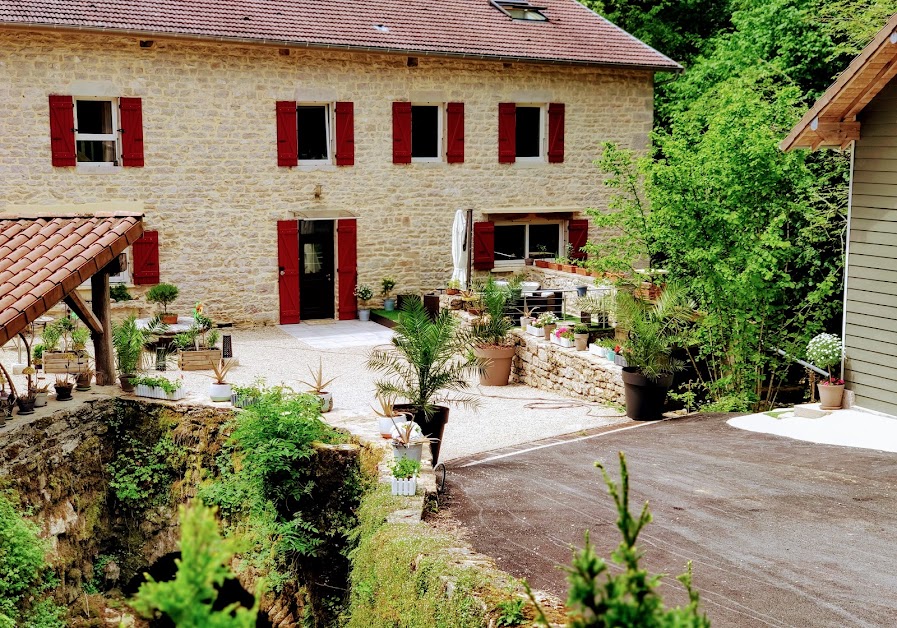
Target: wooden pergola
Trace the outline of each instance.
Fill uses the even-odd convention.
[[[858,119],[859,114],[886,85],[897,75],[897,13],[826,91],[779,145],[784,152],[795,148],[808,148],[815,150],[821,147],[837,147],[846,148],[852,141],[860,139],[861,123]]]
[[[65,302],[83,323],[90,329],[95,351],[96,379],[98,385],[111,384],[115,378],[115,367],[111,341],[111,322],[109,288],[109,277],[126,269],[126,249],[143,234],[142,214],[133,212],[96,212],[47,215],[35,213],[0,214],[0,347],[26,330],[29,325],[61,301]],[[88,280],[91,285],[91,301],[89,305],[78,295],[77,288]]]

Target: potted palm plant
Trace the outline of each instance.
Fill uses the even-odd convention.
[[[836,366],[840,364],[843,357],[843,347],[840,337],[832,334],[823,333],[814,337],[807,346],[806,353],[809,362],[815,366],[829,373],[828,378],[820,381],[817,385],[820,400],[820,404],[823,409],[841,409],[844,384],[842,379],[834,377],[831,371]]]
[[[145,341],[145,333],[136,325],[136,319],[133,315],[112,326],[112,342],[115,355],[116,366],[119,373],[119,379],[122,389],[126,392],[131,392],[135,389],[131,379],[137,376],[142,356],[143,348]]]
[[[689,300],[682,289],[677,286],[670,284],[654,303],[648,303],[626,292],[618,293],[618,319],[628,330],[628,340],[622,350],[626,364],[622,370],[627,416],[637,420],[653,420],[661,417],[668,391],[672,383],[674,373],[684,369],[685,363],[672,357],[673,350],[680,342],[688,324],[694,317],[694,303]]]
[[[480,377],[480,384],[487,386],[504,386],[508,384],[515,347],[509,340],[508,335],[513,326],[512,320],[505,315],[505,307],[509,297],[509,289],[496,285],[491,276],[481,292],[482,314],[473,322],[472,331],[474,343],[474,353],[486,366]]]
[[[397,410],[408,411],[422,428],[424,436],[432,438],[431,449],[433,464],[437,462],[445,424],[448,420],[449,408],[439,404],[450,402],[464,406],[475,406],[475,398],[468,396],[448,393],[461,393],[470,386],[465,376],[473,372],[482,373],[483,362],[470,352],[471,342],[470,336],[460,330],[458,320],[445,309],[432,320],[419,297],[409,297],[403,302],[389,349],[373,349],[367,357],[367,367],[387,377],[374,383],[379,396],[405,399],[409,403],[395,406]]]

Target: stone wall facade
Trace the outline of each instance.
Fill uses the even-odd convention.
[[[131,201],[143,204],[146,228],[159,231],[161,279],[181,287],[181,310],[201,300],[221,323],[277,324],[279,313],[276,221],[293,219],[303,211],[350,211],[358,216],[358,281],[378,285],[384,274],[397,278],[399,293],[444,285],[451,272],[451,227],[456,209],[474,208],[476,221],[494,209],[520,208],[521,213],[607,206],[602,177],[593,163],[604,140],[639,150],[646,148],[652,121],[653,75],[648,71],[419,57],[417,67],[409,67],[407,55],[290,49],[288,55],[273,47],[159,39],[149,48],[140,48],[138,37],[0,30],[0,208]],[[145,166],[100,173],[51,166],[48,98],[50,94],[142,98]],[[277,100],[304,102],[352,101],[355,108],[355,166],[277,167],[275,108]],[[392,164],[392,101],[465,103],[465,163]],[[566,104],[565,163],[497,163],[498,102],[538,103],[559,102]]]
[[[581,353],[573,348],[563,348],[517,330],[512,330],[517,351],[512,367],[512,381],[526,384],[533,387],[595,402],[625,404],[621,367],[587,351]]]

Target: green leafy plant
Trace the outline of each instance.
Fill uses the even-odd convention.
[[[456,279],[452,279],[447,282],[447,288],[453,290],[460,290],[461,286],[461,282]]]
[[[685,343],[683,333],[695,317],[694,303],[687,298],[684,292],[678,285],[670,284],[652,305],[625,292],[618,293],[618,316],[623,327],[628,330],[628,339],[623,350],[628,365],[652,380],[681,370],[686,366],[683,362],[674,358],[672,354],[675,347]]]
[[[652,519],[647,502],[637,517],[629,509],[629,477],[624,454],[620,452],[620,483],[615,482],[600,462],[594,463],[601,471],[618,513],[617,527],[623,537],[621,543],[611,555],[612,561],[617,567],[612,572],[603,558],[598,556],[586,532],[584,549],[574,551],[572,565],[567,569],[569,585],[567,607],[569,628],[613,628],[621,626],[637,626],[641,628],[705,628],[711,626],[706,616],[699,613],[699,595],[692,587],[691,561],[687,565],[687,571],[678,577],[688,593],[689,603],[682,607],[667,609],[657,589],[662,577],[651,574],[640,566],[639,562],[643,554],[636,544],[640,533]],[[548,621],[527,584],[527,589],[531,602],[535,605],[538,619],[546,626]]]
[[[209,358],[209,364],[210,368],[213,372],[212,378],[216,384],[222,385],[227,383],[226,378],[229,372],[237,366],[237,361],[232,358],[227,359],[221,358],[217,362]]]
[[[61,336],[61,332],[57,326],[49,323],[44,329],[41,336],[45,351],[51,352],[57,350]]]
[[[63,610],[47,597],[46,591],[52,584],[52,572],[44,559],[49,549],[48,543],[40,538],[38,526],[19,515],[9,493],[0,493],[0,628],[16,628],[23,625],[32,628],[62,628],[65,624],[60,618]],[[46,598],[43,602],[37,601]]]
[[[309,392],[312,392],[316,394],[321,394],[325,392],[330,383],[331,383],[337,378],[325,379],[323,372],[323,365],[322,358],[319,358],[319,365],[317,371],[314,370],[310,367],[308,367],[311,375],[311,381],[304,381],[300,380],[300,383],[308,387]]]
[[[168,314],[167,307],[177,299],[179,295],[179,290],[175,285],[167,283],[160,283],[153,286],[146,294],[146,300],[150,303],[157,303],[161,305],[164,314]]]
[[[419,475],[421,468],[421,462],[417,460],[413,460],[409,458],[403,458],[394,462],[391,466],[391,471],[394,477],[400,479],[408,479],[416,477]]]
[[[76,327],[71,333],[72,342],[75,349],[83,349],[90,338],[90,330],[85,327]]]
[[[183,383],[182,381],[173,381],[161,376],[147,377],[147,376],[132,378],[133,385],[145,385],[145,386],[161,388],[166,393],[170,394],[174,393],[182,387]]]
[[[112,342],[115,355],[116,367],[121,375],[131,376],[137,374],[141,359],[145,338],[144,332],[136,325],[136,317],[132,315],[123,321],[112,325]]]
[[[443,310],[432,321],[419,297],[406,300],[395,327],[390,349],[374,349],[369,353],[366,364],[369,369],[388,376],[375,382],[376,393],[380,396],[403,398],[428,417],[433,416],[437,404],[447,402],[469,406],[476,405],[476,399],[472,396],[447,393],[460,393],[469,387],[467,377],[471,372],[482,373],[484,364],[470,352],[472,338],[459,329],[459,322],[447,310]]]
[[[496,626],[501,627],[506,627],[517,626],[521,624],[525,621],[526,617],[524,610],[526,602],[522,599],[516,599],[499,602],[498,607],[499,615],[496,621]]]
[[[389,297],[396,284],[396,280],[388,276],[381,279],[381,295],[386,298],[390,298]]]
[[[555,337],[559,339],[563,338],[563,339],[572,341],[574,338],[574,328],[567,326],[561,326],[554,331]]]
[[[504,313],[509,296],[509,289],[498,286],[490,275],[488,280],[482,291],[480,300],[483,308],[482,314],[472,322],[472,333],[476,344],[480,346],[489,346],[493,347],[504,346],[508,344],[508,334],[514,326],[513,321]]]
[[[575,324],[573,330],[575,334],[585,334],[589,333],[589,327],[585,324],[579,323]]]
[[[175,444],[169,430],[165,430],[155,442],[147,443],[131,434],[124,437],[115,458],[106,466],[111,480],[109,484],[118,500],[126,509],[141,512],[147,507],[161,504],[167,502],[170,487],[176,476],[175,469],[184,453],[183,449]]]
[[[133,298],[123,284],[112,284],[110,287],[110,299],[115,302],[121,302],[133,300]]]
[[[180,550],[182,558],[176,559],[177,573],[173,581],[157,582],[149,575],[133,600],[133,607],[147,618],[153,618],[157,613],[164,613],[176,626],[186,628],[251,628],[256,625],[261,589],[252,608],[246,608],[235,602],[220,610],[214,610],[213,606],[218,596],[218,590],[226,580],[235,577],[229,566],[231,561],[240,548],[234,538],[223,538],[219,532],[214,510],[194,501],[188,506],[182,506],[180,510],[181,534]]]

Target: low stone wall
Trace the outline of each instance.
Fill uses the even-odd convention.
[[[514,329],[511,333],[515,340],[516,352],[512,370],[512,381],[526,384],[534,387],[594,402],[624,404],[622,368],[590,352],[580,352],[572,348],[564,348]]]

